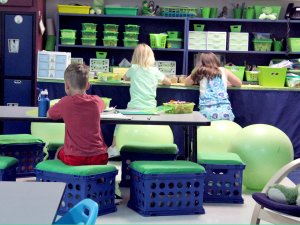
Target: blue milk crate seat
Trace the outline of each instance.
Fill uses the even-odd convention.
[[[109,165],[98,165],[76,166],[70,166],[65,164],[59,160],[47,160],[40,163],[36,166],[36,181],[43,182],[62,182],[66,183],[66,188],[61,205],[58,211],[58,214],[62,215],[83,199],[89,198],[97,202],[99,209],[98,215],[108,214],[117,210],[115,204],[115,178],[118,172],[115,166]]]
[[[136,161],[130,164],[131,179],[130,194],[130,199],[128,203],[128,207],[136,211],[143,216],[183,215],[192,214],[204,214],[205,212],[203,206],[203,191],[204,185],[205,169],[196,163],[185,161]]]
[[[205,180],[204,193],[203,201],[209,203],[243,203],[242,192],[242,182],[243,170],[245,169],[245,165],[241,159],[238,155],[234,153],[224,152],[210,153],[212,152],[203,152],[199,154],[198,163],[204,167],[207,173]]]
[[[36,164],[43,160],[44,155],[43,150],[45,143],[40,139],[32,135],[28,134],[15,134],[11,135],[0,135],[0,155],[13,157],[18,159],[18,165],[16,171],[16,176],[18,177],[31,176],[35,176],[34,169]]]
[[[122,160],[122,162],[121,171],[122,169],[120,186],[123,187],[129,187],[130,185],[130,174],[129,167],[130,163],[139,160],[137,161],[142,161],[146,160],[150,161],[171,160],[175,160],[178,151],[177,146],[176,144],[157,144],[149,145],[148,143],[148,146],[136,145],[125,145],[120,149],[120,153]]]
[[[14,157],[0,156],[0,181],[16,181],[16,169],[18,162],[19,161],[15,158]]]

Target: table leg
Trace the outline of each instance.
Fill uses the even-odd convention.
[[[191,144],[190,139],[189,128],[188,126],[184,126],[183,128],[184,132],[184,152],[185,160],[190,160],[190,148]]]
[[[190,135],[192,147],[191,148],[191,158],[190,160],[197,163],[197,126],[193,126],[189,127],[191,128],[191,133]]]

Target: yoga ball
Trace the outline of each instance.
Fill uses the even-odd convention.
[[[251,125],[244,128],[239,133],[238,138],[233,139],[229,151],[232,152],[237,153],[246,165],[243,175],[243,184],[249,189],[258,190],[262,190],[263,188],[273,175],[282,167],[294,159],[294,153],[292,143],[286,134],[279,129],[273,126],[264,124],[254,124],[256,125]]]
[[[221,120],[219,121],[213,121],[211,122],[211,126],[201,126],[197,128],[197,151],[198,153],[203,152],[227,152],[227,151],[232,140],[232,139],[236,138],[239,133],[242,129],[242,127],[236,123],[228,120]]]
[[[124,145],[140,145],[145,146],[153,144],[173,144],[174,138],[173,139],[173,134],[171,129],[169,126],[157,125],[120,125],[117,127],[116,134],[116,145],[119,150]]]

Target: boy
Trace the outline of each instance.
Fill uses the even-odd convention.
[[[95,95],[90,95],[86,94],[86,90],[89,89],[88,75],[89,71],[87,65],[75,64],[70,64],[65,71],[64,75],[66,96],[48,110],[47,116],[54,120],[63,119],[65,123],[65,135],[64,146],[57,151],[57,158],[66,164],[74,166],[85,165],[92,165],[107,164],[108,160],[107,147],[104,141],[100,126],[100,114],[106,106],[101,98]]]

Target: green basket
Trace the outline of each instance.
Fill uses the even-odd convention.
[[[96,58],[99,59],[106,59],[107,53],[107,52],[96,51]]]
[[[272,39],[253,39],[252,41],[254,46],[254,50],[257,51],[271,51],[271,47],[273,42]]]
[[[167,39],[167,48],[173,48],[178,49],[182,48],[182,39]]]
[[[234,74],[242,81],[243,81],[244,74],[245,70],[245,67],[243,66],[225,66],[225,68],[226,68],[232,72]]]
[[[231,25],[230,27],[230,31],[233,32],[241,32],[241,25]]]
[[[150,34],[150,44],[151,48],[165,48],[166,44],[167,36],[167,34]]]
[[[172,114],[181,114],[192,113],[195,105],[194,103],[180,103],[176,104],[170,103],[163,103],[164,108],[165,112],[165,113]]]
[[[164,6],[160,7],[161,16],[172,17],[190,17],[192,18],[197,16],[198,14],[198,9],[196,8],[180,6]]]
[[[256,71],[245,71],[246,79],[246,81],[253,82],[259,81],[258,80],[258,73],[260,72]]]
[[[287,68],[274,68],[266,66],[258,66],[258,72],[259,70],[258,79],[259,85],[263,86],[274,87],[284,87],[285,82],[286,78]]]
[[[167,34],[168,34],[168,38],[171,39],[176,39],[181,38],[182,34],[181,32],[177,31],[168,31]]]
[[[281,11],[281,6],[254,6],[255,14],[256,19],[259,19],[260,15],[265,11],[269,14],[273,13],[276,14],[276,18],[277,20],[279,16]]]
[[[204,24],[194,24],[194,31],[203,31],[205,26]]]
[[[288,46],[290,52],[300,52],[300,38],[288,38],[287,42]]]

